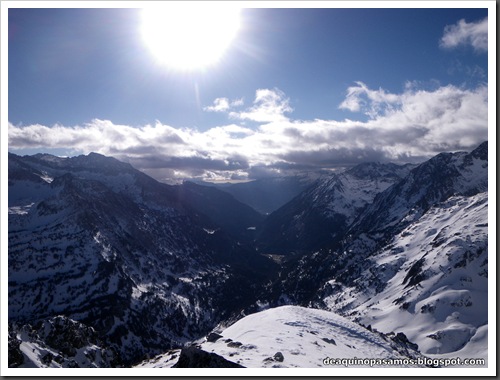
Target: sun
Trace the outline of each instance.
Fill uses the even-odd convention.
[[[223,4],[207,6],[202,4],[204,2],[184,2],[162,7],[146,8],[142,10],[141,31],[143,40],[158,62],[174,69],[183,70],[191,70],[202,69],[218,62],[237,34],[240,27],[240,8]]]

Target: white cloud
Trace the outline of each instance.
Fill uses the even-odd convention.
[[[401,94],[389,94],[383,90],[371,90],[363,84],[358,82],[358,87],[352,87],[345,99],[353,104],[363,104],[359,107],[351,107],[350,110],[367,113],[372,118],[368,122],[359,124],[358,128],[350,127],[349,139],[355,135],[354,131],[358,130],[366,136],[366,142],[371,138],[373,142],[372,146],[377,146],[389,153],[387,157],[396,158],[398,154],[403,153],[413,156],[427,156],[446,150],[469,149],[487,139],[487,118],[488,110],[487,87],[482,85],[474,89],[465,89],[450,85],[442,86],[432,90],[419,89],[415,84],[409,84]]]
[[[208,106],[203,108],[203,110],[210,112],[223,112],[228,110],[230,106],[229,105],[229,100],[226,98],[216,98],[213,103],[215,104],[212,106]]]
[[[138,127],[114,124],[106,120],[96,120],[81,126],[66,127],[58,125],[51,127],[41,125],[19,126],[9,125],[9,149],[34,148],[68,148],[85,153],[93,151],[122,159],[160,179],[173,175],[219,178],[242,178],[280,172],[291,169],[335,167],[373,160],[412,161],[428,158],[442,151],[470,150],[488,138],[488,100],[486,86],[468,89],[448,85],[425,90],[413,82],[400,93],[391,93],[383,89],[372,90],[360,81],[347,90],[346,98],[341,107],[354,112],[364,112],[371,117],[366,121],[338,120],[294,120],[283,115],[292,111],[288,98],[279,90],[258,89],[252,106],[236,115],[228,114],[243,120],[252,120],[259,123],[256,128],[249,128],[236,123],[215,127],[203,132],[195,129],[180,129],[160,123]]]
[[[487,52],[488,48],[488,17],[482,20],[468,23],[463,19],[452,25],[447,25],[444,30],[444,33],[440,41],[440,46],[444,48],[455,48],[459,46],[470,45],[478,52]]]
[[[189,138],[188,133],[157,122],[155,126],[148,125],[138,128],[125,125],[118,125],[106,120],[95,119],[82,126],[67,127],[59,125],[49,127],[37,124],[23,127],[9,125],[9,147],[21,148],[50,148],[67,147],[86,153],[93,151],[102,152],[135,151],[147,146],[159,146],[167,144],[171,149],[177,151],[186,144],[184,139]]]
[[[216,98],[214,101],[212,106],[207,106],[203,108],[204,111],[211,112],[226,112],[235,107],[238,107],[243,105],[244,103],[243,99],[238,99],[231,101],[230,102],[228,98],[221,97],[223,98]]]
[[[357,81],[355,86],[348,87],[346,98],[339,106],[340,109],[345,109],[353,112],[357,112],[361,111],[371,118],[376,117],[383,110],[390,110],[400,102],[400,98],[396,95],[388,93],[384,89],[373,90],[369,89],[363,82]]]
[[[281,90],[276,88],[274,89],[257,89],[253,107],[243,112],[231,112],[230,117],[238,119],[246,119],[258,122],[275,122],[287,120],[287,117],[283,114],[288,113],[293,111],[289,104],[289,100]]]
[[[243,98],[239,98],[241,99],[236,99],[231,102],[231,107],[236,107],[243,106],[244,104],[244,102]]]

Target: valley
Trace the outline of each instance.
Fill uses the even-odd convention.
[[[158,182],[130,165],[98,154],[65,158],[42,154],[24,157],[9,153],[8,243],[9,367],[171,367],[180,362],[181,349],[192,347],[246,367],[323,367],[324,357],[374,357],[400,359],[407,364],[418,358],[471,358],[488,361],[488,199],[488,142],[469,152],[442,153],[420,164],[365,163],[332,173],[211,187],[189,181],[175,186]],[[79,337],[64,342],[55,336]]]

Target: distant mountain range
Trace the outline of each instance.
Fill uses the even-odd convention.
[[[440,357],[487,357],[488,166],[487,141],[471,152],[443,153],[419,165],[367,163],[313,179],[305,176],[218,187],[189,183],[172,186],[158,182],[129,165],[98,154],[66,158],[42,154],[22,157],[9,153],[9,365],[61,367],[82,366],[128,366],[158,354],[156,362],[169,367],[176,364],[162,355],[194,341],[203,350],[214,348],[226,360],[239,362],[229,354],[238,355],[243,366],[300,366],[306,363],[287,354],[262,364],[252,352],[272,355],[253,340],[228,349],[202,342],[210,330],[224,336],[223,327],[235,324],[230,336],[233,342],[259,320],[244,316],[262,311],[287,323],[306,323],[311,331],[320,328],[307,322],[323,311],[302,308],[324,308],[320,325],[328,324],[330,320],[345,321],[330,340],[347,343],[349,331],[358,331],[361,347],[370,347],[369,339],[383,339],[394,347],[391,337],[405,340],[397,355]],[[83,338],[68,344],[52,338],[46,325]],[[266,345],[273,339],[285,341],[292,336],[280,328],[269,332]],[[301,306],[283,313],[272,309],[284,305]],[[318,356],[330,343],[316,340]],[[199,352],[184,353],[183,363],[189,363]],[[281,353],[291,344],[275,346]],[[87,347],[100,347],[99,355]],[[242,352],[242,346],[257,345]],[[141,366],[153,366],[147,360]]]

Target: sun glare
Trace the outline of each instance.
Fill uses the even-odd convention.
[[[193,70],[203,68],[218,62],[236,35],[240,26],[240,9],[234,6],[220,5],[203,6],[199,3],[187,3],[172,6],[149,8],[143,10],[141,32],[145,43],[159,62],[171,68],[182,70]]]

